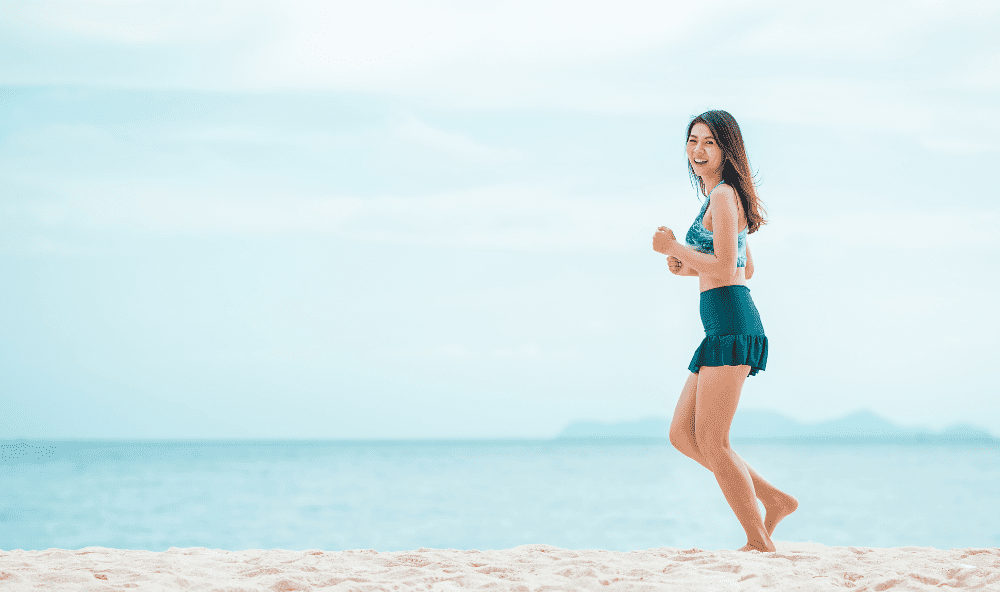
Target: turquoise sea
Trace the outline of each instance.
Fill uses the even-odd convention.
[[[732,549],[744,545],[743,533],[710,473],[659,439],[625,440],[322,442],[70,442],[6,441],[0,448],[0,547],[5,550],[98,546],[161,551],[171,547],[203,547],[236,550],[259,548],[391,551],[424,548],[497,549],[538,542],[562,547],[627,550],[661,547]],[[774,539],[860,546],[998,547],[1000,538],[1000,445],[983,443],[736,441],[733,447],[765,477],[800,499],[800,510],[780,524]]]

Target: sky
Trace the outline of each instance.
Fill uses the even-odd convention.
[[[748,284],[769,338],[768,369],[745,382],[740,408],[775,410],[801,422],[818,422],[866,408],[900,425],[937,429],[963,422],[1000,434],[996,360],[1000,199],[991,177],[1000,157],[1000,15],[991,2],[370,2],[0,2],[0,390],[3,394],[2,438],[549,438],[577,420],[620,421],[671,415],[701,337],[697,279],[673,276],[650,242],[656,227],[666,225],[682,237],[702,205],[687,175],[684,147],[687,122],[706,109],[726,109],[739,120],[769,222],[748,238],[756,268]]]

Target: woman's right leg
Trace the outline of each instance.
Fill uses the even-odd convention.
[[[685,455],[694,460],[711,471],[711,467],[698,448],[695,436],[695,409],[697,393],[698,374],[690,373],[677,404],[670,428],[669,437],[672,445]],[[770,537],[779,521],[797,509],[798,501],[792,496],[783,492],[767,481],[737,454],[736,459],[743,463],[751,477],[755,493],[765,507],[765,527]]]

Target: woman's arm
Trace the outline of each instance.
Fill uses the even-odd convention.
[[[697,277],[699,275],[697,270],[688,265],[684,265],[680,260],[675,257],[668,257],[668,263],[673,274],[680,276],[693,276]]]
[[[735,192],[729,187],[724,185],[712,193],[711,200],[713,228],[713,244],[716,255],[699,252],[690,247],[675,240],[670,242],[666,248],[667,254],[680,259],[685,267],[689,266],[700,273],[725,278],[736,277],[737,243],[736,227],[738,220],[738,211]]]
[[[754,266],[752,257],[750,249],[748,242],[745,244],[746,250],[745,277],[748,281],[752,276],[754,272]]]

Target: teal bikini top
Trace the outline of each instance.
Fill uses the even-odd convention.
[[[696,219],[688,231],[685,238],[685,242],[693,248],[700,252],[714,255],[714,247],[713,232],[708,230],[703,223],[703,219],[709,205],[710,201],[707,197]],[[748,232],[748,228],[746,228],[737,236],[737,247],[738,255],[736,265],[738,267],[745,267],[746,263],[746,239]],[[725,183],[721,181],[718,185],[709,192],[709,195],[719,186]]]

